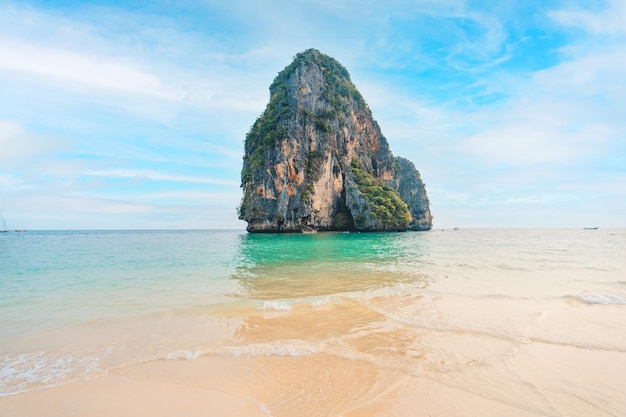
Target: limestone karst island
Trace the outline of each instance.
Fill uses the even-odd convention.
[[[244,194],[239,210],[239,218],[246,221],[248,232],[374,231],[428,230],[432,228],[432,219],[425,187],[417,170],[409,160],[393,155],[388,144],[364,99],[351,81],[348,71],[336,60],[312,48],[297,55],[292,63],[279,73],[270,86],[270,100],[264,112],[254,123],[246,137],[241,182]]]

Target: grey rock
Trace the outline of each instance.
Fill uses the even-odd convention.
[[[270,100],[264,112],[255,122],[246,137],[241,186],[244,193],[238,216],[248,222],[248,232],[287,232],[347,230],[378,231],[427,230],[433,227],[425,188],[418,172],[409,160],[393,157],[386,140],[365,101],[352,83],[346,69],[335,60],[314,49],[310,49],[297,55],[293,62],[280,72],[270,87]]]

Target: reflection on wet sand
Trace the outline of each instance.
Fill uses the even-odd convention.
[[[274,266],[260,266],[248,269],[246,274],[238,278],[246,298],[262,300],[293,299],[324,296],[345,293],[374,290],[402,283],[408,283],[425,287],[428,283],[428,278],[415,274],[390,273],[385,271],[359,271],[359,268],[342,268],[341,265],[317,268],[312,265],[298,265],[296,266],[285,266],[278,268]]]

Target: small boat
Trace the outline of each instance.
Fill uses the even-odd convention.
[[[600,227],[598,226],[594,227],[585,227],[584,230],[596,230]]]
[[[0,213],[0,217],[1,223],[0,233],[6,233],[8,230],[6,222],[2,214],[3,213]]]
[[[26,230],[24,229],[15,229],[15,232],[26,232]]]

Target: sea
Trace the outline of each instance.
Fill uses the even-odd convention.
[[[364,416],[368,415],[419,416],[503,415],[512,416],[626,416],[626,229],[438,229],[425,232],[383,233],[251,234],[236,230],[139,230],[10,232],[0,235],[0,412],[4,400],[34,392],[84,382],[154,364],[225,363],[237,364],[240,374],[227,377],[210,372],[192,377],[197,386],[211,381],[232,395],[239,395],[237,386],[245,386],[245,398],[252,398],[266,416]]]

